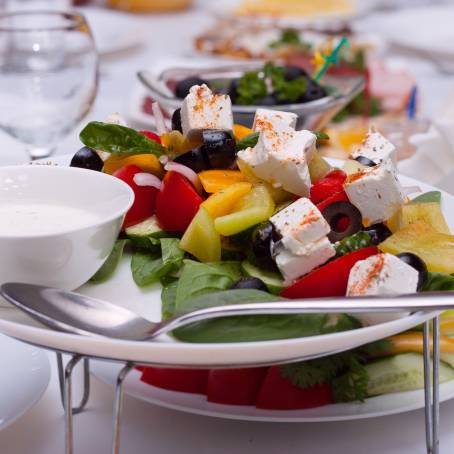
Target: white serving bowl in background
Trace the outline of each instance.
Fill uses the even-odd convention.
[[[26,233],[13,229],[7,232],[0,233],[0,284],[7,282],[23,282],[50,286],[68,290],[73,290],[89,280],[102,265],[110,253],[121,228],[124,217],[134,201],[134,194],[130,187],[119,179],[99,172],[75,168],[40,165],[0,167],[0,204],[8,202],[39,202],[85,210],[96,215],[96,219],[74,226],[69,225],[49,233],[40,233],[32,228]]]

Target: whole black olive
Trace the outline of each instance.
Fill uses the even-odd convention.
[[[373,167],[377,165],[374,161],[364,156],[358,156],[358,157],[354,159],[359,163],[365,166],[369,167]]]
[[[104,165],[103,161],[100,157],[96,151],[88,147],[83,147],[79,150],[78,150],[71,160],[70,167],[74,167],[92,170],[97,171],[101,171]]]
[[[175,89],[175,93],[176,97],[183,99],[188,95],[191,87],[195,85],[201,85],[205,84],[208,85],[208,83],[204,80],[198,77],[193,76],[181,80],[177,82]]]
[[[271,222],[266,222],[257,226],[252,234],[252,251],[257,260],[258,264],[268,269],[275,269],[276,265],[272,255],[272,247],[274,243],[280,239]]]
[[[305,93],[302,96],[299,101],[303,103],[313,101],[324,97],[327,95],[325,89],[319,85],[316,81],[312,80],[308,80],[308,82]]]
[[[284,69],[284,77],[287,81],[291,81],[298,78],[298,77],[302,77],[309,78],[308,73],[303,69],[299,67],[295,66],[285,66]]]
[[[180,131],[182,134],[181,115],[181,108],[178,108],[173,112],[171,120],[171,124],[172,130]]]
[[[237,281],[229,288],[234,289],[252,289],[264,291],[268,291],[267,287],[261,279],[254,277],[242,277]]]
[[[420,257],[415,254],[409,252],[405,252],[397,255],[398,258],[415,269],[419,274],[417,290],[421,290],[424,284],[427,279],[428,274],[428,270],[426,265],[424,261]]]
[[[336,242],[341,240],[346,237],[354,234],[361,230],[362,226],[362,216],[359,210],[349,202],[343,201],[335,202],[326,207],[321,213],[331,227],[331,231],[327,238],[332,242]],[[342,231],[338,230],[338,223],[345,218],[349,219],[347,228]]]
[[[364,229],[363,229],[366,233],[370,235],[373,244],[376,245],[384,241],[390,236],[392,235],[392,233],[388,227],[384,224],[382,223],[378,223],[370,226]]]
[[[258,105],[265,106],[272,106],[276,105],[280,103],[272,94],[269,94],[264,97],[258,102]]]
[[[228,93],[230,97],[232,104],[235,104],[238,96],[238,89],[240,81],[240,79],[238,78],[236,79],[232,79],[229,86]]]
[[[230,132],[223,130],[204,130],[202,133],[202,144],[201,146],[175,158],[175,161],[187,166],[197,172],[204,170],[215,169],[223,169],[228,168],[234,163],[236,156],[235,141]]]

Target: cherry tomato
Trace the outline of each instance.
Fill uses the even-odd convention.
[[[378,253],[377,247],[373,246],[355,251],[340,257],[316,269],[310,273],[297,280],[294,284],[283,290],[281,296],[292,299],[340,296],[345,296],[347,288],[349,274],[351,269],[358,260],[363,260]]]
[[[153,215],[155,210],[156,198],[158,191],[156,188],[148,186],[138,186],[134,181],[134,176],[138,173],[143,173],[143,170],[139,167],[135,165],[126,165],[113,173],[114,176],[122,180],[130,186],[134,192],[135,196],[134,203],[126,215],[123,225],[123,229],[139,223]]]
[[[286,410],[312,408],[333,403],[334,401],[330,387],[326,384],[319,384],[309,388],[303,389],[293,384],[287,379],[282,376],[280,366],[271,366],[268,370],[257,397],[256,408],[267,409]]]
[[[181,174],[173,171],[169,171],[164,178],[162,187],[158,194],[156,202],[156,215],[159,223],[163,230],[174,232],[184,232],[187,228],[196,214],[203,199],[197,192],[190,182]]]
[[[349,201],[348,197],[344,190],[341,191],[325,199],[321,202],[317,204],[317,208],[322,212],[325,208],[335,202],[342,201]]]
[[[153,140],[158,143],[161,144],[161,140],[160,136],[153,132],[144,130],[139,132],[144,135],[150,139]]]

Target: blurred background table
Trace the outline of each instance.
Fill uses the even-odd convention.
[[[185,453],[211,453],[226,454],[250,452],[265,454],[284,452],[289,454],[306,452],[330,454],[346,453],[353,454],[378,454],[389,453],[412,454],[425,452],[424,429],[424,416],[421,410],[400,415],[342,423],[284,424],[230,421],[186,414],[160,408],[126,396],[124,408],[123,431],[123,452],[130,454],[149,452],[162,454]],[[97,100],[88,120],[104,120],[110,112],[128,112],[129,95],[135,83],[135,72],[147,67],[158,58],[170,55],[190,55],[192,51],[192,38],[212,23],[212,17],[206,11],[207,0],[197,2],[192,10],[169,14],[136,16],[120,13],[122,22],[140,31],[142,43],[117,52],[106,52],[101,58],[100,86]],[[54,354],[50,354],[53,370],[51,381],[45,396],[35,408],[10,427],[0,433],[0,453],[5,454],[61,454],[64,444],[64,419],[60,401]],[[93,378],[91,396],[86,412],[75,417],[76,454],[109,453],[111,439],[113,390]],[[444,103],[453,83],[452,76],[445,74],[431,61],[396,53],[390,49],[395,64],[405,65],[416,76],[421,94],[421,114],[429,117],[435,115]],[[441,404],[441,452],[451,452],[454,445],[454,432],[451,427],[454,416],[454,401]],[[0,164],[27,160],[21,145],[0,133]],[[383,20],[379,12],[357,20],[357,26],[364,30],[378,32]],[[87,17],[98,16],[96,27],[103,27],[119,37],[130,29],[103,24],[99,12],[86,7]],[[58,154],[73,153],[81,146],[75,132],[58,147]],[[454,194],[454,179],[448,178],[443,187]]]

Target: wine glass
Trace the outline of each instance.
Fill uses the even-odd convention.
[[[91,32],[83,16],[77,13],[36,11],[20,11],[0,14],[0,128],[23,143],[32,159],[42,158],[50,155],[61,141],[82,119],[89,111],[96,96],[98,76],[98,58]]]

